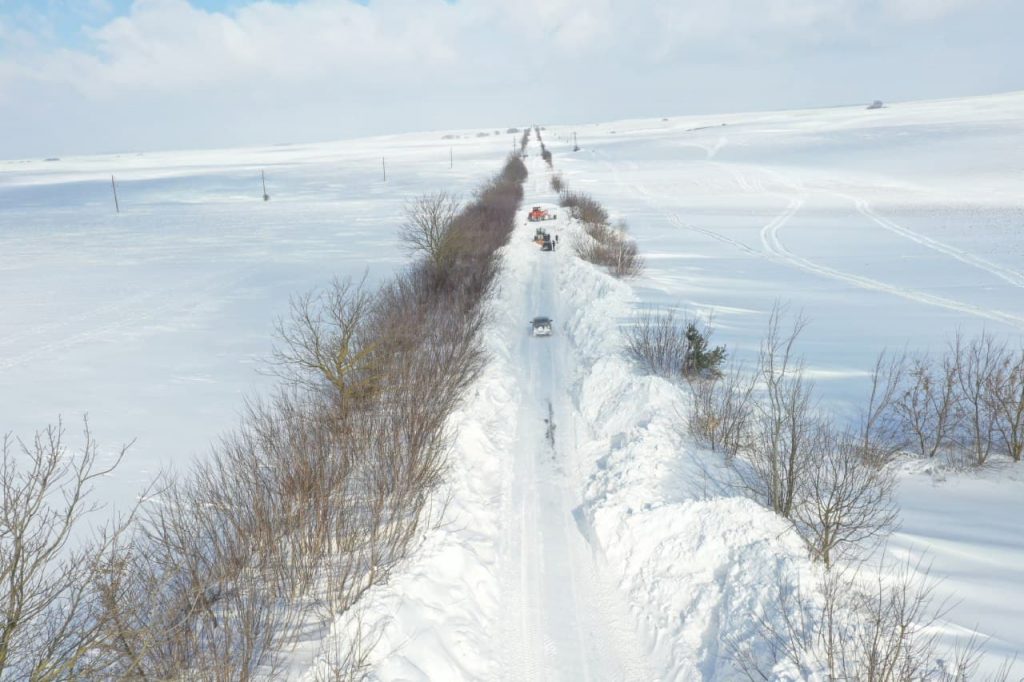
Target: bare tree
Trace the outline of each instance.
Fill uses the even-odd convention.
[[[906,362],[905,353],[893,354],[883,350],[877,357],[871,376],[871,385],[867,404],[860,416],[858,428],[858,438],[861,457],[879,467],[883,465],[897,452],[905,446],[905,438],[895,406],[904,377]]]
[[[934,457],[936,453],[952,444],[952,439],[957,429],[956,392],[958,368],[956,357],[945,356],[937,366],[927,354],[909,358],[904,384],[895,403],[895,408],[905,431],[920,455],[924,457]]]
[[[405,206],[406,221],[400,229],[399,236],[413,254],[424,256],[432,266],[441,272],[447,271],[456,255],[456,250],[459,246],[450,229],[460,211],[460,202],[456,197],[445,192],[421,195]]]
[[[104,561],[129,522],[132,514],[115,521],[93,539],[83,539],[85,519],[102,507],[91,498],[95,481],[114,470],[127,452],[127,445],[106,459],[94,441],[87,420],[84,425],[84,443],[80,451],[73,453],[67,446],[62,422],[36,433],[31,443],[5,435],[0,446],[0,679],[52,679],[97,678],[104,676],[107,663],[94,655],[102,640],[102,622],[93,591],[95,580],[103,571]]]
[[[989,377],[988,395],[991,402],[990,409],[993,416],[993,426],[1001,446],[1015,462],[1020,462],[1024,453],[1024,349],[1015,353],[1006,352]]]
[[[985,466],[995,445],[998,429],[996,423],[999,410],[993,391],[995,378],[1006,362],[1006,348],[987,332],[966,343],[958,332],[948,351],[956,360],[956,386],[959,412],[964,433],[961,446],[970,453],[971,463],[976,466]]]
[[[276,331],[278,342],[273,351],[273,360],[278,374],[288,382],[315,390],[329,385],[340,395],[354,398],[373,391],[374,377],[367,360],[373,348],[367,340],[372,332],[366,325],[375,304],[374,296],[366,290],[363,282],[355,283],[351,280],[336,280],[323,292],[311,292],[292,298],[289,318],[278,321]]]
[[[799,495],[799,487],[808,468],[813,462],[811,454],[815,433],[813,387],[804,377],[802,361],[795,356],[795,343],[806,323],[802,316],[797,316],[788,331],[783,331],[782,326],[786,310],[777,303],[771,312],[766,335],[761,344],[758,373],[763,386],[763,395],[755,404],[755,439],[748,461],[736,468],[742,485],[752,495],[781,516],[790,518]]]
[[[895,479],[888,470],[870,465],[861,455],[861,445],[856,437],[836,433],[830,424],[819,424],[814,440],[815,460],[803,476],[799,498],[793,509],[792,518],[795,527],[807,545],[813,557],[823,562],[826,567],[831,567],[838,557],[864,550],[868,542],[880,540],[891,531],[896,521],[897,512],[893,497]]]

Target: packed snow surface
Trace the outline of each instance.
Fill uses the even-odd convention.
[[[940,350],[957,328],[969,335],[987,329],[1018,346],[1024,339],[1024,93],[983,98],[804,111],[630,121],[545,129],[544,139],[570,186],[591,193],[628,226],[648,261],[645,276],[625,284],[576,259],[569,247],[576,227],[563,215],[544,226],[561,237],[559,249],[546,254],[531,242],[530,205],[555,205],[544,164],[531,155],[526,199],[492,298],[486,344],[492,361],[456,416],[446,521],[389,584],[369,592],[359,617],[381,636],[372,658],[376,678],[411,680],[550,679],[734,679],[729,643],[752,636],[751,614],[773,585],[813,571],[799,543],[773,514],[716,486],[714,455],[695,449],[680,427],[686,394],[668,381],[642,375],[623,353],[622,329],[641,308],[662,304],[714,315],[717,339],[738,359],[751,359],[776,299],[810,319],[800,345],[825,408],[846,416],[856,411],[874,357],[883,347]],[[112,499],[128,499],[157,469],[190,460],[233,423],[244,394],[265,389],[272,380],[256,372],[270,351],[272,320],[286,311],[289,296],[346,274],[376,282],[406,260],[395,238],[404,199],[426,191],[466,191],[492,171],[509,145],[507,136],[446,140],[434,133],[321,145],[0,163],[0,429],[26,434],[62,413],[69,422],[87,410],[105,447],[137,436],[129,459],[101,491]],[[1024,485],[1018,464],[980,473],[953,473],[925,465],[900,474],[901,527],[889,544],[894,555],[923,553],[952,607],[940,625],[948,642],[976,629],[988,640],[987,670],[1023,650]],[[555,320],[551,338],[531,337],[529,321],[540,314]],[[122,214],[114,214],[109,175],[117,175]],[[299,660],[292,673],[314,680],[318,669]],[[351,623],[338,622],[326,641],[352,633]],[[270,202],[262,202],[258,170],[266,169]],[[301,655],[313,662],[317,647],[307,642]],[[570,149],[574,130],[582,150]]]

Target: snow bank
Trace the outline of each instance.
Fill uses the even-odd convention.
[[[583,513],[592,542],[601,550],[628,597],[655,670],[663,680],[728,679],[734,671],[729,660],[729,643],[750,640],[757,624],[752,614],[760,612],[771,588],[810,569],[804,549],[787,524],[752,501],[723,493],[717,455],[696,451],[679,432],[685,397],[680,388],[660,378],[640,376],[625,355],[619,323],[629,318],[634,299],[631,288],[579,259],[565,259],[560,275],[562,319],[576,349],[574,398],[582,419],[589,428],[589,439],[579,445],[580,465],[588,474]]]

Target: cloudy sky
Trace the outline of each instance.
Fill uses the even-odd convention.
[[[1024,89],[1024,1],[999,0],[0,0],[0,158],[325,140],[399,131],[518,125],[530,122],[584,122],[621,118],[819,106],[870,101],[947,97]]]

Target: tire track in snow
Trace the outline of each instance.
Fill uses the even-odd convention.
[[[936,251],[950,256],[964,263],[981,269],[1015,286],[1024,288],[1024,273],[997,264],[921,234],[900,225],[896,222],[878,215],[866,200],[847,197],[855,201],[858,211],[880,226],[911,241]]]
[[[894,285],[870,278],[845,272],[812,262],[793,253],[784,247],[778,237],[778,231],[802,208],[803,200],[784,197],[791,201],[785,210],[761,229],[761,241],[765,251],[760,252],[715,231],[682,223],[677,215],[661,212],[678,226],[698,232],[751,254],[766,256],[815,274],[851,284],[859,288],[886,293],[919,303],[948,309],[1003,323],[1024,329],[1024,317]],[[897,231],[909,238],[919,237],[924,245],[934,248],[940,245],[948,249],[947,253],[976,266],[981,267],[1015,285],[1024,287],[1024,275],[940,243],[906,229],[887,220],[889,225],[878,223],[883,227]],[[724,168],[730,173],[741,190],[752,193],[780,195],[767,189],[760,175],[751,177],[730,164],[714,161],[714,165]],[[652,194],[637,182],[627,183],[622,180],[619,171],[611,161],[602,158],[602,163],[610,169],[617,184],[629,187],[651,204]],[[778,182],[796,191],[802,188],[777,172],[765,170]],[[871,213],[864,213],[871,219],[886,220]]]
[[[709,229],[700,227],[686,223],[679,218],[675,213],[671,215],[672,222],[682,229],[693,231],[702,234],[718,241],[737,248],[752,256],[764,257],[764,253],[754,249],[739,241]]]
[[[955,300],[889,284],[870,278],[845,272],[810,261],[791,252],[785,248],[778,236],[779,230],[799,211],[803,204],[802,199],[790,199],[790,203],[784,212],[764,226],[761,231],[762,244],[769,255],[800,269],[829,278],[848,283],[863,289],[883,292],[916,302],[948,309],[988,319],[1024,329],[1024,317],[968,304]]]

